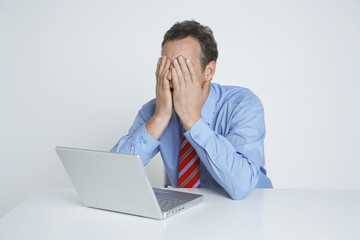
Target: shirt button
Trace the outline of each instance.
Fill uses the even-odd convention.
[[[199,135],[195,135],[195,137],[193,138],[198,139],[199,137]]]
[[[145,140],[143,140],[143,144],[146,144],[148,142]]]

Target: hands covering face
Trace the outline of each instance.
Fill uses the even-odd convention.
[[[160,58],[159,59],[157,64],[156,77],[156,105],[155,116],[157,116],[162,119],[170,119],[172,115],[173,111],[172,95],[170,89],[170,83],[167,77],[169,73],[170,69],[171,61],[164,56]]]
[[[207,90],[203,88],[203,79],[198,79],[202,75],[197,73],[193,63],[190,59],[185,59],[184,57],[180,56],[172,61],[164,55],[158,61],[156,73],[156,108],[155,115],[170,119],[172,115],[173,107],[182,122],[186,131],[190,129],[201,117],[201,109],[206,100],[207,95],[206,94]],[[171,93],[171,84],[173,90]]]

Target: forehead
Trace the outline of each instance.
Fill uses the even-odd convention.
[[[194,61],[200,60],[201,47],[199,41],[191,36],[180,40],[167,41],[162,49],[162,55],[164,55],[173,60],[181,55],[182,56],[186,58],[190,58],[193,62]]]

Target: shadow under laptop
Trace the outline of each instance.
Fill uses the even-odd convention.
[[[114,239],[114,237],[120,239],[142,239],[148,236],[148,234],[151,235],[150,239],[159,239],[162,235],[166,224],[164,221],[141,217],[139,216],[99,209],[94,208],[84,207],[84,210],[79,217],[77,225],[77,229],[74,235],[77,239]]]

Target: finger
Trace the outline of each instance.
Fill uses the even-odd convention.
[[[165,73],[167,69],[168,71],[170,64],[170,59],[166,59],[164,63],[160,63],[163,65],[160,67],[159,78],[161,80],[165,79],[164,78],[164,76],[166,77]]]
[[[178,90],[180,88],[178,75],[177,72],[176,68],[172,68],[172,83],[174,91]]]
[[[165,55],[161,57],[161,61],[160,66],[158,73],[160,76],[163,72],[166,61],[167,60]]]
[[[159,76],[157,81],[156,86],[157,90],[163,92],[166,87],[166,82],[167,82],[169,81],[164,81],[163,77],[161,76],[163,75]],[[169,71],[165,71],[164,74],[168,72]]]
[[[166,62],[164,69],[166,71],[170,69],[171,62],[170,59],[167,59]],[[166,76],[167,76],[167,74],[163,75]]]
[[[168,58],[165,62],[165,66],[163,66],[162,71],[160,74],[159,79],[159,81],[162,81],[167,80],[167,75],[170,65],[170,61]]]
[[[170,70],[168,69],[167,68],[164,72],[164,75],[162,81],[162,85],[161,83],[162,88],[166,90],[169,89],[169,82],[166,78],[166,77],[168,74]]]
[[[170,82],[166,77],[171,71],[172,70],[168,69],[165,72],[164,77],[165,75],[165,80],[164,78],[161,85],[162,85],[162,91],[167,93],[168,94],[172,95],[171,94]]]
[[[185,84],[184,81],[184,77],[179,63],[177,59],[175,59],[174,62],[175,73],[177,77],[178,83],[180,85]],[[174,76],[173,77],[174,79]]]
[[[195,80],[197,75],[196,72],[195,68],[191,60],[188,58],[187,60],[186,58],[186,63],[187,65],[192,79]]]
[[[189,72],[188,67],[186,63],[184,58],[181,56],[178,57],[179,61],[183,76],[184,76],[184,81],[192,81],[191,76]]]

